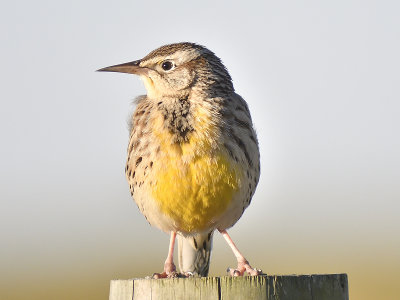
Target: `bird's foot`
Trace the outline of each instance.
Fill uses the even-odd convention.
[[[238,266],[236,269],[228,268],[227,271],[228,272],[230,276],[235,277],[239,276],[243,276],[246,271],[250,276],[255,276],[263,274],[261,270],[260,269],[252,268],[247,260],[243,261],[238,261]]]
[[[174,264],[175,263],[165,263],[164,267],[164,271],[161,273],[154,273],[152,277],[153,279],[170,278],[175,278],[179,276],[180,275],[176,272],[176,268]]]
[[[174,272],[173,272],[169,274],[165,273],[167,272],[163,272],[161,273],[155,273],[150,277],[145,277],[148,278],[154,279],[171,278],[188,278],[195,277],[195,275],[189,272],[184,273]]]
[[[167,274],[166,272],[161,272],[163,273],[155,273],[152,275],[152,279],[156,279],[169,278],[175,278],[179,277],[179,274],[176,272],[172,272]]]

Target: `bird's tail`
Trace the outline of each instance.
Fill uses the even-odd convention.
[[[179,268],[182,273],[187,273],[199,276],[207,276],[209,271],[210,259],[211,251],[212,247],[213,231],[210,232],[198,234],[191,236],[185,236],[178,235],[178,246]]]

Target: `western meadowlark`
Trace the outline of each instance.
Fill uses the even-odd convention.
[[[232,241],[226,230],[236,223],[250,203],[259,179],[260,168],[258,143],[247,104],[242,97],[235,93],[230,75],[220,59],[210,50],[197,44],[185,42],[163,46],[151,52],[142,59],[101,69],[98,71],[119,72],[139,75],[143,80],[148,95],[138,97],[136,101],[137,106],[132,116],[126,168],[126,175],[132,195],[141,212],[150,224],[170,234],[169,252],[162,273],[155,273],[154,278],[177,276],[173,255],[176,236],[178,236],[179,267],[183,275],[208,276],[213,233],[216,228],[223,236],[237,257],[238,268],[228,270],[232,276],[240,276],[246,272],[252,275],[258,275],[260,271],[251,267]]]

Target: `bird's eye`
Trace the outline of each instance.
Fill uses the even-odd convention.
[[[172,62],[170,61],[164,61],[161,66],[163,70],[167,71],[171,70],[174,66]]]

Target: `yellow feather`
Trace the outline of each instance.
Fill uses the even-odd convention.
[[[159,173],[157,177],[157,184],[153,190],[153,196],[160,206],[161,211],[173,219],[181,230],[188,232],[197,231],[205,229],[212,223],[214,219],[223,213],[227,208],[235,191],[239,189],[240,181],[236,168],[231,166],[227,159],[222,154],[212,159],[205,157],[198,157],[188,164],[176,159],[170,160],[166,166]]]
[[[242,173],[239,165],[222,149],[213,149],[210,137],[216,134],[215,128],[207,122],[205,115],[199,114],[200,118],[195,133],[191,135],[187,143],[179,144],[171,144],[171,135],[159,126],[155,126],[154,130],[161,142],[162,152],[168,153],[168,158],[158,170],[156,175],[157,181],[152,190],[152,196],[157,202],[162,212],[170,217],[181,231],[194,232],[207,229],[228,207],[235,193],[240,187]]]

